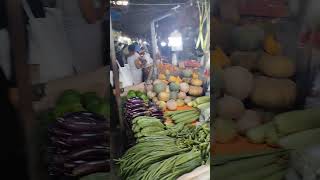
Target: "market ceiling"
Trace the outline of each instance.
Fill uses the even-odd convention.
[[[167,13],[171,10],[178,5],[182,6],[191,0],[160,0],[162,1],[156,0],[129,0],[129,5],[121,9],[119,18],[117,21],[113,21],[113,25],[114,29],[124,32],[124,33],[134,37],[138,37],[149,36],[150,32],[150,24],[152,20],[161,16]]]

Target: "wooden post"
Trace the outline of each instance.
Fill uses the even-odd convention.
[[[119,69],[118,69],[115,51],[113,34],[112,25],[112,20],[110,16],[110,54],[111,62],[113,73],[113,78],[115,91],[112,90],[111,92],[115,97],[117,107],[119,108],[123,107],[121,105],[121,93],[119,75]],[[121,143],[112,142],[115,140],[112,134],[111,136],[112,138],[110,143],[111,147],[111,172],[112,176],[115,176],[115,172],[113,158],[116,158],[113,153],[116,152],[120,151],[120,153],[122,153],[124,149],[124,147],[123,143],[126,142],[124,136],[125,138],[125,131],[124,120],[120,109],[118,111],[118,115],[120,123],[120,136],[116,141],[120,142]],[[116,144],[120,144],[120,148],[115,151],[114,146]],[[117,177],[112,177],[113,180]]]
[[[10,36],[12,52],[16,75],[17,85],[19,98],[19,102],[18,106],[19,116],[23,123],[22,125],[24,128],[27,156],[29,176],[31,180],[40,180],[39,176],[40,172],[38,164],[39,162],[39,155],[38,150],[36,147],[34,136],[36,131],[35,118],[32,106],[32,90],[27,61],[27,49],[26,28],[24,20],[22,8],[20,0],[6,0],[8,20],[9,24],[9,28],[8,28]]]

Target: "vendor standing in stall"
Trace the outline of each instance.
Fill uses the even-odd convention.
[[[128,62],[132,78],[135,85],[138,84],[140,84],[142,81],[142,69],[144,65],[143,61],[140,56],[136,51],[136,46],[133,44],[131,44],[128,48],[129,53],[129,57],[127,58],[127,62]]]
[[[141,58],[146,62],[144,67],[143,68],[143,80],[144,82],[147,81],[149,74],[151,71],[153,63],[153,60],[148,52],[147,52],[145,47],[141,47],[140,51],[139,53]]]

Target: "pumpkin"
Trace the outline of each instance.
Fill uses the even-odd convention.
[[[242,67],[238,66],[232,66],[234,67],[229,67],[225,69],[224,74],[224,87],[227,94],[237,98],[241,100],[243,100],[248,97],[252,89],[253,85],[253,75],[246,69]]]
[[[162,74],[159,74],[158,79],[162,80],[166,80],[166,75]]]
[[[192,76],[193,71],[189,69],[186,69],[182,71],[182,73],[183,77],[187,78],[191,78]]]
[[[165,92],[170,93],[170,90],[169,86],[166,86]]]
[[[224,96],[224,97],[217,100],[216,110],[219,117],[230,119],[237,119],[241,117],[245,111],[245,109],[244,105],[241,100],[238,99],[230,96]]]
[[[164,83],[160,82],[156,84],[154,84],[153,88],[154,89],[152,90],[158,94],[165,91],[166,89],[166,85]]]
[[[192,79],[191,81],[191,85],[196,86],[202,86],[203,82],[202,80],[198,79]]]
[[[276,56],[281,54],[281,46],[279,42],[278,41],[277,42],[275,38],[272,34],[268,34],[270,35],[267,35],[264,41],[264,49],[268,54]]]
[[[168,80],[170,82],[176,82],[177,78],[174,76],[170,76]]]
[[[231,65],[231,62],[229,58],[223,51],[221,48],[217,47],[212,53],[212,55],[210,59],[212,60],[213,66],[214,66],[218,67],[223,68],[227,66]]]
[[[192,75],[192,79],[199,79],[200,75],[199,77],[199,74],[194,72]]]
[[[186,96],[184,100],[185,104],[187,104],[191,102],[192,100],[193,99],[189,96]]]
[[[153,85],[151,84],[147,84],[146,86],[146,90],[149,91],[153,91]]]
[[[156,96],[156,93],[151,91],[149,91],[148,90],[147,95],[149,98],[150,99],[151,99]]]
[[[240,26],[235,28],[232,32],[232,41],[236,49],[244,51],[248,51],[257,49],[262,46],[262,45],[264,38],[264,30],[258,26],[254,25],[243,25],[245,26]]]
[[[163,110],[164,112],[166,109],[166,102],[162,101],[159,101],[158,104],[159,108]]]
[[[173,111],[177,109],[177,105],[176,101],[172,100],[171,100],[166,103],[167,107],[168,110]]]
[[[158,96],[158,99],[161,101],[165,101],[163,102],[169,101],[170,97],[169,93],[165,92],[160,92]]]
[[[189,91],[189,84],[187,83],[181,83],[180,86],[180,90],[183,92],[188,93]]]
[[[174,91],[173,91],[171,92],[170,93],[170,99],[176,100],[178,97],[178,93]]]
[[[188,93],[192,96],[197,96],[195,97],[200,96],[203,94],[203,88],[198,86],[190,86],[189,91]]]
[[[179,98],[176,102],[178,107],[181,107],[185,105],[185,104],[184,100],[180,99]]]
[[[264,54],[261,58],[258,64],[259,68],[260,71],[266,75],[269,76],[277,78],[286,78],[290,77],[294,75],[296,70],[295,63],[288,58],[283,56],[271,56],[267,54]]]
[[[296,98],[296,84],[292,81],[288,79],[279,79],[271,78],[263,76],[259,76],[255,78],[254,83],[255,84],[251,95],[250,98],[255,104],[265,108],[275,109],[282,108],[289,108],[294,105]]]
[[[258,112],[251,110],[246,110],[241,118],[237,120],[237,124],[238,130],[241,134],[245,134],[247,130],[254,128],[260,125],[262,121],[262,118]]]
[[[177,77],[175,82],[178,84],[179,84],[183,81],[182,80],[179,76]]]
[[[186,93],[181,91],[180,93],[179,91],[178,98],[183,100],[184,99],[186,98]]]
[[[249,70],[249,71],[256,70],[257,68],[257,64],[259,57],[260,53],[253,51],[254,52],[246,51],[236,51],[232,53],[230,59],[231,57],[231,62],[233,66],[240,66],[245,68]]]
[[[179,84],[178,84],[174,82],[173,82],[169,84],[169,87],[170,91],[179,91],[180,87]]]
[[[163,81],[159,79],[157,79],[153,81],[153,85],[160,83],[163,83]]]
[[[154,103],[158,103],[159,101],[157,97],[153,97],[152,100]]]

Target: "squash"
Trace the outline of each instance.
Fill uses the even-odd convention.
[[[275,38],[272,34],[268,34],[265,38],[264,43],[264,50],[269,54],[275,56],[280,55],[282,50],[281,51],[281,46],[280,44]]]
[[[259,70],[266,75],[269,76],[277,78],[286,78],[290,77],[294,75],[296,70],[295,63],[288,58],[283,56],[271,56],[267,54],[264,54],[261,58],[258,64]]]
[[[254,83],[255,84],[251,95],[250,98],[255,104],[265,108],[275,109],[282,108],[289,108],[294,105],[296,98],[297,91],[296,88],[296,84],[292,81],[288,79],[279,79],[271,78],[263,76],[259,76],[255,78]]]
[[[181,91],[180,93],[179,91],[178,98],[183,100],[184,99],[186,98],[186,93]]]
[[[217,100],[216,110],[219,117],[223,118],[232,119],[236,119],[241,118],[245,110],[244,104],[239,99],[229,96],[224,96],[224,97]]]
[[[182,80],[178,75],[175,82],[178,84],[179,84],[183,81]]]
[[[182,74],[184,78],[191,78],[192,76],[193,71],[189,69],[186,69],[182,71]]]
[[[160,83],[154,84],[153,89],[153,91],[157,93],[158,94],[165,91],[166,89],[166,85],[164,83],[158,82]]]
[[[166,109],[166,102],[162,101],[159,101],[158,104],[159,108],[163,110],[164,112]]]
[[[165,92],[160,92],[158,96],[158,99],[161,101],[165,101],[163,102],[169,101],[170,97],[169,93]]]
[[[202,80],[198,79],[192,79],[191,81],[191,85],[196,86],[202,86],[203,82]]]
[[[254,128],[260,125],[262,121],[262,118],[258,112],[251,110],[246,110],[241,118],[237,120],[237,124],[238,130],[241,134],[245,134],[246,131],[252,128]]]
[[[189,93],[188,91],[189,95],[193,96],[197,96],[195,97],[200,96],[203,94],[203,88],[198,86],[190,86]]]
[[[241,100],[243,100],[248,97],[252,89],[253,85],[253,75],[246,69],[242,67],[238,66],[232,66],[234,67],[229,67],[225,69],[224,74],[224,87],[227,94],[237,98]]]
[[[158,79],[162,80],[166,80],[166,75],[162,74],[159,74]]]
[[[167,109],[171,111],[173,111],[177,109],[177,105],[176,101],[172,100],[170,100],[165,104],[167,105]]]
[[[184,100],[185,104],[187,104],[191,102],[192,100],[193,99],[189,96],[186,96]]]
[[[192,79],[199,79],[200,78],[199,74],[194,72],[192,75]]]
[[[230,119],[227,119],[219,117],[214,120],[214,130],[213,130],[215,138],[218,143],[228,143],[234,141],[237,136],[237,130],[235,122]]]
[[[232,32],[232,41],[236,49],[244,51],[248,51],[257,49],[260,47],[262,47],[262,45],[264,38],[264,30],[258,26],[254,25],[243,25],[245,26],[240,26],[235,28]]]
[[[170,76],[168,80],[170,82],[176,82],[177,78],[174,76]]]
[[[189,88],[190,88],[188,83],[184,83],[186,82],[180,84],[180,90],[183,92],[188,93],[189,92]]]
[[[231,63],[231,62],[229,58],[223,51],[220,47],[217,47],[212,53],[212,55],[210,59],[212,60],[213,66],[220,67],[220,68],[224,68],[232,64]]]
[[[180,99],[179,99],[175,102],[177,102],[177,106],[180,107],[184,106],[185,104],[184,100]]]
[[[171,93],[170,91],[170,99],[176,100],[178,97],[178,93],[176,91],[172,91]]]
[[[147,95],[149,98],[150,99],[151,99],[156,96],[156,93],[151,91],[149,91],[148,90]]]
[[[179,84],[178,84],[174,82],[173,82],[169,84],[169,87],[170,91],[179,91],[180,89],[180,88]]]
[[[233,66],[240,66],[245,68],[249,70],[250,71],[256,70],[257,69],[257,65],[260,54],[261,53],[257,52],[253,51],[254,52],[246,51],[236,51],[232,53],[230,58]]]
[[[159,101],[157,97],[153,97],[152,100],[154,103],[158,103]]]

